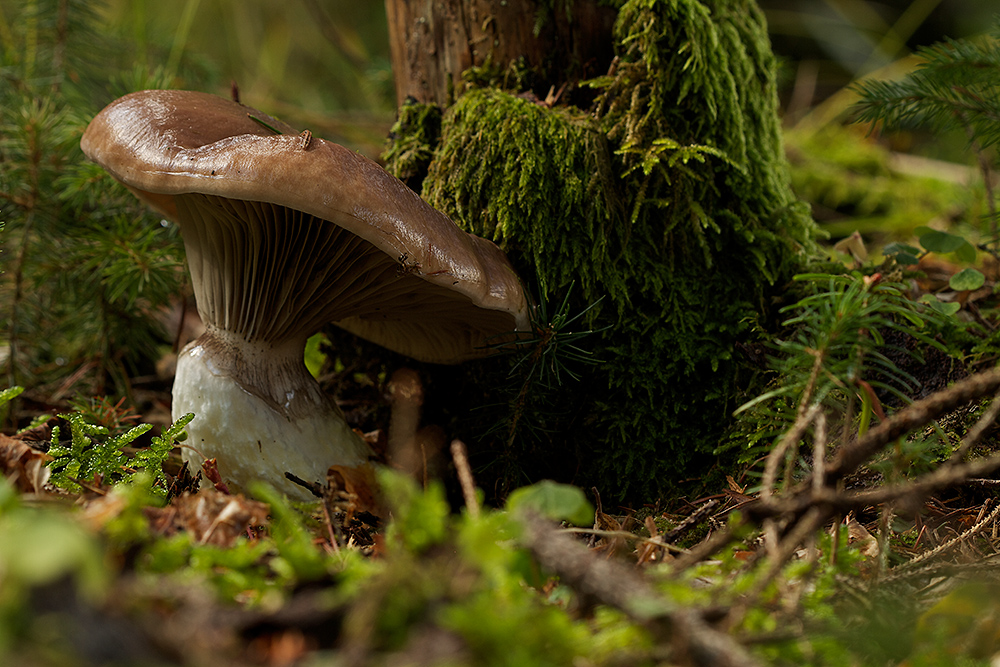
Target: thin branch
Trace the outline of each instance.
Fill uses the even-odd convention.
[[[945,542],[931,550],[923,553],[900,565],[893,569],[894,573],[912,568],[928,560],[973,537],[994,522],[1000,512],[1000,503],[988,515],[970,528],[949,541]]]
[[[824,413],[820,412],[816,415],[815,422],[814,437],[813,460],[813,492],[816,493],[821,490],[825,471],[825,462],[827,442],[826,431],[826,417]]]
[[[751,667],[759,664],[729,635],[709,625],[698,611],[678,605],[655,589],[634,570],[614,561],[601,558],[581,543],[535,516],[526,516],[522,518],[523,529],[522,540],[542,567],[558,575],[561,581],[584,598],[619,609],[635,621],[649,626],[654,634],[669,640],[678,653],[685,656],[695,665],[707,667]]]
[[[923,425],[959,407],[988,394],[997,392],[1000,387],[1000,366],[974,375],[928,397],[917,401],[900,411],[871,430],[854,443],[842,449],[826,471],[825,485],[829,486],[851,473],[881,449],[913,429]]]
[[[760,500],[749,502],[743,508],[746,523],[762,522],[766,519],[780,516],[797,517],[815,507],[823,507],[831,518],[838,513],[858,511],[885,503],[911,503],[916,502],[937,491],[954,486],[972,478],[989,474],[1000,468],[1000,451],[988,457],[964,464],[938,469],[918,479],[858,492],[838,492],[825,486],[821,493],[800,493],[790,497],[766,501]]]
[[[820,404],[816,403],[800,413],[795,422],[782,438],[779,443],[768,455],[763,476],[760,494],[762,498],[771,498],[774,494],[774,486],[780,463],[790,448],[798,445],[820,408]]]
[[[479,503],[476,495],[476,491],[473,476],[469,464],[465,446],[463,442],[457,439],[452,441],[451,446],[451,451],[462,490],[465,503],[470,516],[474,519],[479,517]]]
[[[702,505],[693,513],[671,530],[664,534],[661,538],[663,542],[669,545],[675,542],[689,530],[704,518],[712,509],[718,505],[718,501],[713,499],[708,501]]]
[[[718,552],[724,547],[734,541],[735,537],[734,531],[727,527],[714,533],[708,538],[689,550],[687,554],[673,561],[671,570],[674,575],[680,574],[690,567]]]
[[[586,535],[609,538],[618,538],[649,545],[679,553],[688,553],[688,550],[666,543],[662,537],[647,537],[623,530],[608,530],[589,528],[569,527],[560,529],[559,532]]]

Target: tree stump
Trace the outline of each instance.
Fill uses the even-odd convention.
[[[513,63],[520,63],[532,70],[536,79],[532,88],[542,96],[550,89],[558,90],[564,83],[605,73],[613,57],[612,30],[616,12],[594,0],[563,1],[546,10],[538,0],[386,0],[392,69],[394,73],[398,106],[408,98],[445,107],[454,101],[462,87],[462,73],[472,67],[493,67],[502,72]]]

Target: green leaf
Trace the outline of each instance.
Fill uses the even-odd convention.
[[[919,237],[919,241],[922,247],[930,252],[945,253],[955,252],[964,245],[968,243],[964,238],[953,234],[936,230],[930,230]]]
[[[977,250],[972,244],[967,241],[955,251],[956,258],[963,262],[970,263],[975,262],[977,255]]]
[[[513,513],[528,508],[550,519],[558,521],[566,521],[575,525],[592,525],[594,520],[594,510],[581,489],[574,486],[561,484],[548,480],[544,480],[533,485],[520,488],[511,493],[507,501],[507,509]]]
[[[967,291],[976,290],[983,286],[985,282],[985,276],[978,270],[971,268],[965,268],[951,277],[949,281],[949,285],[953,290],[960,291]]]
[[[951,316],[958,312],[962,306],[959,303],[945,302],[940,301],[936,296],[929,294],[925,294],[920,298],[920,302],[928,304],[932,309],[940,313]]]
[[[0,391],[0,406],[1,406],[12,400],[21,394],[24,390],[24,388],[19,386],[13,386]]]
[[[304,361],[308,371],[314,378],[318,379],[328,356],[321,349],[322,345],[329,342],[327,337],[322,333],[317,333],[310,337],[306,343]]]
[[[921,252],[919,248],[907,244],[896,242],[892,242],[883,249],[883,255],[894,257],[897,262],[902,265],[910,265],[917,264],[919,260],[918,256]]]

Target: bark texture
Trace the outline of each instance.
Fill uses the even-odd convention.
[[[449,106],[462,86],[462,73],[471,67],[488,65],[505,71],[511,63],[520,62],[532,70],[532,88],[543,96],[550,87],[557,90],[566,82],[605,73],[613,57],[611,33],[615,17],[614,9],[599,6],[595,0],[556,0],[549,9],[536,0],[386,0],[392,67],[396,81],[397,105],[412,96],[417,102]]]

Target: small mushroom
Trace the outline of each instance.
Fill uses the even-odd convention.
[[[424,399],[424,389],[418,373],[413,369],[403,367],[394,372],[387,386],[391,413],[388,432],[388,458],[394,467],[412,477],[426,487],[432,474],[438,466],[439,455],[446,441],[444,430],[435,424],[420,427],[422,406]]]
[[[227,481],[242,487],[255,478],[266,479],[291,495],[303,497],[305,491],[285,479],[285,472],[311,482],[325,479],[329,466],[364,467],[372,453],[303,365],[305,340],[328,322],[423,362],[454,363],[488,354],[495,339],[528,328],[528,304],[518,279],[503,253],[493,243],[466,233],[373,162],[339,145],[296,131],[270,116],[230,100],[195,92],[153,90],[130,94],[110,104],[93,119],[82,138],[83,151],[139,197],[180,226],[199,311],[207,330],[180,353],[173,390],[173,416],[196,413],[188,428],[189,458],[216,457]]]

